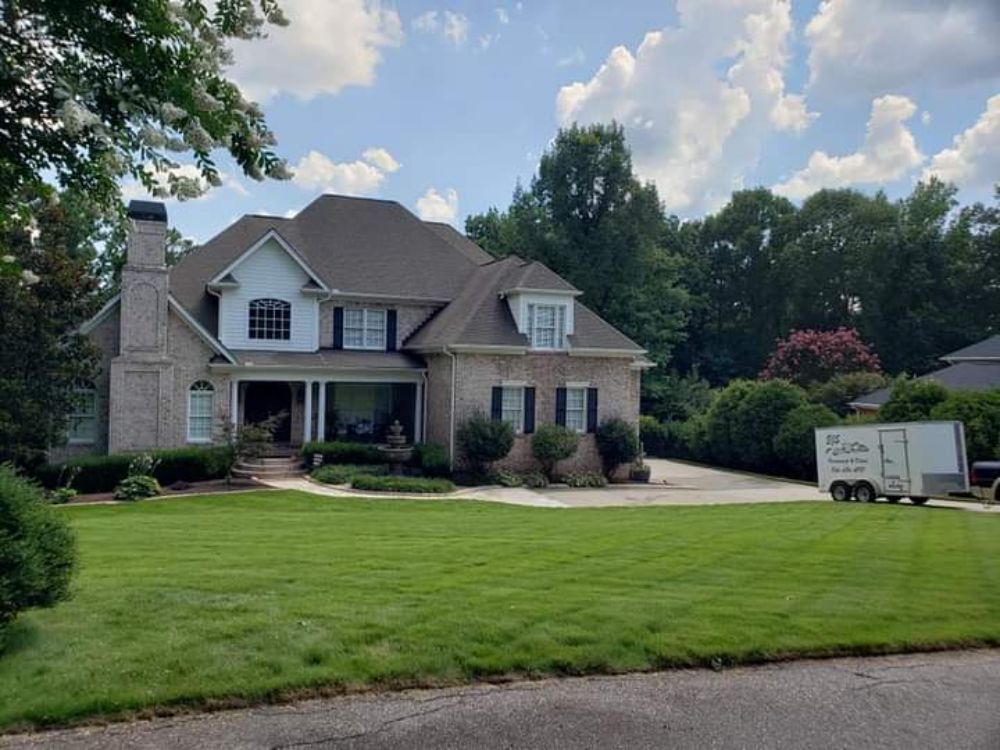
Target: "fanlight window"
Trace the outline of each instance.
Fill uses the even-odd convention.
[[[290,303],[276,299],[258,299],[249,302],[249,324],[248,335],[249,339],[266,340],[288,340],[290,336]]]
[[[188,442],[210,442],[212,438],[213,415],[214,409],[214,388],[212,384],[206,381],[196,381],[189,390],[188,414]]]

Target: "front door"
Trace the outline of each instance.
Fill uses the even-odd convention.
[[[882,466],[882,473],[885,485],[884,490],[887,494],[907,494],[910,489],[910,477],[906,433],[905,429],[888,429],[879,431],[879,435]]]
[[[281,420],[274,434],[274,440],[278,443],[290,443],[291,431],[291,388],[287,382],[251,382],[246,384],[246,390],[244,398],[244,424],[256,423],[261,422],[274,415],[284,412],[286,417]]]

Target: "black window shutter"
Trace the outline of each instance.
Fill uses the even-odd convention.
[[[587,432],[592,433],[596,432],[598,415],[598,388],[587,388]]]
[[[387,311],[386,322],[386,351],[397,351],[397,311],[393,309]]]
[[[333,326],[333,349],[343,349],[343,331],[344,307],[334,307]]]
[[[567,392],[566,388],[556,388],[555,424],[561,426],[566,426],[566,410]]]
[[[492,391],[491,412],[491,419],[494,421],[500,421],[502,418],[502,387],[493,387]]]
[[[524,390],[524,433],[529,434],[533,433],[535,429],[535,393],[536,389],[533,387],[526,387]]]

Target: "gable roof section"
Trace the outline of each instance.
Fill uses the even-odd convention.
[[[310,278],[311,282],[321,288],[326,288],[322,281],[300,254],[288,241],[284,239],[278,231],[272,228],[227,266],[216,274],[208,283],[213,284],[228,283],[238,281],[231,275],[240,265],[269,241],[274,240]]]
[[[978,360],[982,359],[991,360],[1000,360],[1000,335],[994,335],[988,338],[940,357],[940,359],[947,362],[969,360]]]
[[[492,262],[495,258],[490,253],[473,242],[449,224],[438,222],[425,221],[426,225],[442,239],[475,263],[481,265]]]

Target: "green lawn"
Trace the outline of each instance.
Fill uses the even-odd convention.
[[[64,508],[78,532],[82,563],[72,599],[52,610],[28,613],[16,623],[13,648],[0,658],[0,727],[51,723],[151,706],[229,698],[268,699],[307,689],[456,682],[496,675],[603,672],[810,654],[907,649],[940,645],[1000,643],[1000,518],[975,513],[900,506],[816,503],[676,508],[549,510],[455,501],[340,501],[297,493],[266,492],[111,506]]]

